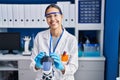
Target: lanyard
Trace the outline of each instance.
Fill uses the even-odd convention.
[[[52,36],[50,33],[50,43],[49,54],[52,54],[50,53],[55,52],[57,45],[58,47],[58,43],[59,43],[64,31],[63,29],[62,33],[57,41],[57,42],[52,52],[52,46],[53,48],[52,43],[53,41]]]

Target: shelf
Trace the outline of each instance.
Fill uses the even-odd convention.
[[[97,24],[96,25],[86,24],[82,24],[75,27],[79,30],[104,30],[104,29],[101,25]]]
[[[12,61],[13,59],[13,61],[20,60],[30,60],[31,58],[31,56],[22,56],[21,54],[13,55],[15,54],[10,54],[4,55],[0,54],[0,61],[4,60],[2,61],[8,61],[8,60]]]
[[[0,71],[18,71],[18,68],[11,67],[7,66],[2,66],[4,67],[0,67]]]
[[[101,57],[79,57],[79,60],[101,60],[105,61],[105,57],[103,56]]]

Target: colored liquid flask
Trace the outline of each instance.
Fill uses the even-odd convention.
[[[65,52],[64,52],[61,57],[62,62],[67,62],[69,58],[68,54]]]

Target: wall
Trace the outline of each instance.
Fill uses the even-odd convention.
[[[8,28],[7,31],[10,32],[20,32],[21,40],[21,48],[25,47],[24,46],[24,42],[23,38],[26,36],[30,36],[32,38],[30,42],[30,46],[32,49],[33,45],[33,38],[35,38],[36,34],[41,31],[48,29],[46,28]],[[75,29],[73,28],[66,28],[67,31],[74,35],[75,35],[74,32],[75,34]]]
[[[119,31],[120,21],[120,4],[119,6],[120,0],[106,0],[106,6],[105,21],[105,30],[104,34],[105,32],[104,37],[104,54],[106,58],[106,68],[105,68],[106,70],[105,77],[106,75],[105,80],[116,80],[116,78],[118,74],[118,41],[119,43],[118,38]]]

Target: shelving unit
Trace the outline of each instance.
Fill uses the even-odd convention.
[[[105,64],[105,57],[103,55],[103,42],[104,44],[103,40],[104,36],[103,37],[104,31],[104,10],[105,0],[77,0],[75,1],[76,9],[76,26],[75,31],[76,29],[75,33],[79,43],[80,41],[80,33],[84,32],[82,33],[88,32],[88,33],[87,37],[89,35],[90,37],[93,35],[88,34],[92,32],[94,36],[97,40],[96,42],[101,46],[99,46],[100,50],[99,51],[100,55],[99,57],[89,56],[83,56],[79,57],[79,66],[78,70],[75,75],[75,80],[104,80],[104,72],[105,68],[104,70]],[[84,35],[86,36],[85,33]],[[84,42],[83,44],[85,44]]]
[[[32,27],[37,28],[48,28],[48,26],[46,22],[46,19],[44,15],[45,13],[45,8],[50,4],[0,4],[0,28],[34,28]],[[61,1],[55,4],[59,5],[62,10],[63,14],[64,14],[63,23],[64,27],[70,28],[74,28],[75,24],[75,11],[74,7],[75,9],[75,4],[71,4],[70,1],[64,1],[66,2]],[[72,10],[72,11],[70,10],[71,8]],[[64,8],[65,7],[67,8]]]
[[[17,54],[19,55],[1,55],[0,53],[0,67],[1,65],[0,70],[0,80],[27,80],[25,79],[30,80],[31,80],[35,79],[36,73],[30,69],[30,62],[31,64],[30,56],[24,56]],[[5,77],[6,75],[6,79]],[[9,78],[11,79],[8,79]]]
[[[103,41],[104,27],[104,10],[105,0],[84,0],[86,1],[82,0],[76,0],[75,4],[76,6],[76,33],[75,33],[77,38],[78,38],[79,32],[79,31],[84,30],[88,30],[86,31],[90,30],[88,31],[94,30],[98,31],[99,34],[100,32],[99,37],[100,51],[101,55],[103,55]],[[97,20],[95,21],[99,20],[99,22],[92,22],[94,19],[94,21]],[[80,20],[83,20],[83,22],[80,22]],[[91,15],[94,14],[94,16]],[[98,15],[99,17],[99,18],[97,17]],[[100,13],[97,13],[98,12]],[[86,21],[88,22],[85,22]]]
[[[100,46],[100,57],[79,57],[79,66],[78,70],[75,75],[75,80],[98,80],[99,77],[99,80],[104,80],[104,73],[105,59],[103,55],[103,41],[104,35],[103,37],[104,31],[104,7],[105,1],[103,0],[75,0],[75,4],[71,4],[70,6],[68,1],[66,6],[66,3],[62,2],[60,2],[57,4],[61,7],[62,11],[65,11],[67,9],[62,6],[69,7],[69,12],[66,12],[71,14],[67,15],[69,14],[65,14],[64,21],[67,28],[75,28],[75,34],[79,43],[79,33],[82,32],[94,32],[95,30],[96,37]],[[8,5],[0,4],[0,10],[2,13],[2,14],[4,13],[1,8],[1,7],[5,7],[5,10],[4,8],[5,13],[9,12],[9,14],[5,14],[8,16],[2,17],[0,19],[0,27],[1,29],[8,28],[33,28],[34,25],[34,28],[47,28],[45,23],[44,12],[43,10],[39,10],[45,8],[47,4],[41,5],[28,5],[30,4],[24,5],[20,5],[13,4],[15,5],[10,4]],[[30,56],[12,55],[4,55],[6,56],[0,55],[0,61],[16,61],[18,66],[14,68],[15,67],[0,67],[0,72],[5,71],[16,71],[18,74],[18,80],[31,80],[35,79],[35,73],[29,69],[30,61]],[[27,11],[29,11],[24,14],[23,15],[25,8]],[[21,9],[21,12],[19,13],[15,11],[20,11]],[[9,11],[13,8],[14,11]],[[34,14],[37,16],[29,16],[32,15]],[[13,16],[12,14],[15,14],[15,12],[17,14]],[[77,10],[73,11],[75,7],[76,9]],[[8,21],[3,21],[6,19]],[[7,9],[10,9],[8,12]],[[96,14],[97,15],[92,15],[92,14]],[[25,14],[30,13],[27,15]],[[14,20],[17,19],[18,21]],[[36,8],[36,10],[33,9]],[[39,15],[42,14],[42,16]],[[11,19],[12,21],[9,20]],[[38,13],[35,13],[36,12]],[[17,16],[18,15],[20,16]],[[24,16],[25,15],[27,16]],[[7,18],[8,17],[10,18]],[[38,17],[40,18],[37,18]],[[23,20],[25,21],[22,21]],[[30,23],[32,24],[29,24]],[[88,75],[90,76],[87,76]]]
[[[89,58],[87,57],[82,57],[80,58],[79,59],[79,66],[78,70],[75,74],[75,80],[104,80],[104,64],[105,58],[103,57],[97,57],[99,58],[93,57],[94,58],[90,57]]]

